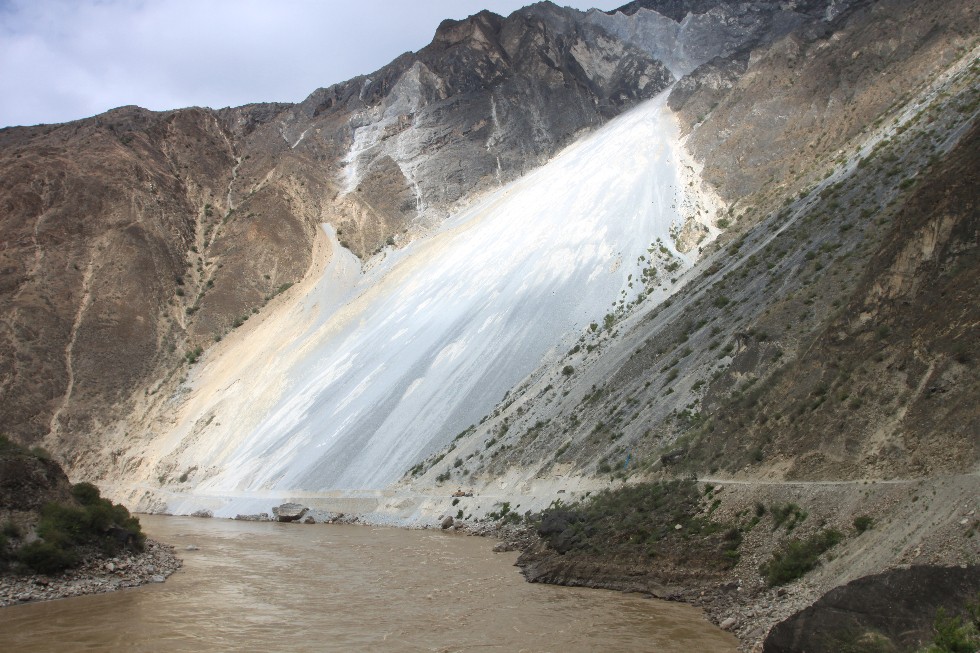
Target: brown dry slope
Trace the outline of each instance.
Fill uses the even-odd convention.
[[[194,242],[198,216],[209,201],[220,205],[232,156],[222,129],[208,113],[194,110],[158,115],[136,108],[122,108],[96,118],[58,126],[3,130],[0,134],[0,202],[3,225],[0,356],[4,425],[8,433],[24,441],[37,441],[49,431],[85,434],[98,426],[100,414],[92,409],[122,401],[176,345],[181,321],[174,301],[178,278],[186,276],[187,252]]]

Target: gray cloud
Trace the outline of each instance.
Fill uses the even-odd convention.
[[[0,126],[68,121],[97,114],[119,105],[137,104],[155,111],[193,105],[219,107],[264,101],[299,101],[315,89],[375,70],[403,52],[416,50],[428,43],[442,18],[462,18],[485,8],[506,15],[527,3],[520,0],[428,0],[420,3],[401,0],[362,0],[355,2],[300,0],[97,0],[83,3],[70,0],[0,0]],[[560,3],[582,9],[594,6],[610,10],[626,0],[565,1]]]

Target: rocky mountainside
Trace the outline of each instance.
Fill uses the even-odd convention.
[[[159,113],[128,107],[65,125],[5,129],[0,132],[3,211],[2,281],[3,329],[0,335],[2,414],[8,432],[24,442],[44,441],[67,460],[104,458],[109,441],[131,435],[126,417],[144,410],[148,398],[181,379],[181,366],[261,309],[310,271],[318,223],[333,224],[342,244],[366,261],[439,225],[455,205],[531,170],[583,132],[664,89],[677,76],[712,57],[770,42],[800,22],[822,20],[844,2],[773,8],[764,3],[719,4],[678,22],[676,2],[610,14],[572,12],[543,2],[504,18],[485,11],[464,21],[445,21],[428,47],[400,58],[375,73],[317,91],[299,105],[267,104],[220,110],[190,109]]]
[[[759,467],[800,476],[969,470],[976,459],[972,334],[975,303],[942,301],[948,295],[969,298],[975,262],[975,211],[971,200],[975,69],[971,62],[978,15],[970,2],[948,2],[943,11],[906,0],[813,2],[794,3],[634,2],[615,12],[582,14],[542,2],[505,18],[487,12],[441,25],[430,45],[366,76],[315,92],[299,105],[271,104],[152,113],[132,106],[71,124],[2,130],[3,250],[2,408],[7,431],[25,443],[44,441],[69,462],[105,473],[147,426],[139,417],[167,410],[187,363],[268,305],[274,312],[300,295],[279,296],[318,269],[319,223],[332,225],[340,243],[372,265],[435,229],[456,209],[542,164],[577,136],[673,83],[667,103],[677,116],[693,161],[684,164],[714,201],[700,201],[668,243],[651,247],[650,299],[616,304],[601,327],[588,329],[565,359],[540,369],[463,442],[499,441],[513,452],[469,469],[431,465],[430,476],[570,464],[585,474],[613,467],[618,457],[647,469],[668,449],[682,450],[694,469]],[[669,251],[690,252],[700,243],[701,263],[679,277]],[[714,227],[726,230],[718,244],[704,245]],[[929,444],[937,428],[952,438]],[[515,441],[519,425],[534,442]]]
[[[76,478],[96,481],[112,497],[144,510],[258,514],[285,500],[298,499],[322,511],[369,513],[378,521],[454,524],[582,499],[594,490],[697,477],[670,556],[676,574],[689,574],[686,524],[702,530],[714,571],[693,599],[749,642],[822,591],[866,574],[909,563],[975,564],[980,454],[977,169],[980,98],[980,12],[969,0],[801,0],[793,1],[637,0],[614,12],[578,12],[540,2],[504,18],[488,12],[440,25],[431,44],[373,73],[313,93],[304,102],[154,113],[130,106],[70,124],[0,130],[0,414],[5,431],[23,444],[45,443]],[[823,533],[834,528],[835,555],[789,592],[768,587],[758,571],[776,548]],[[539,566],[563,581],[618,587],[657,582],[656,561],[619,560],[620,578],[590,549],[590,577],[545,546]],[[603,498],[632,519],[635,506],[614,492]]]
[[[969,399],[977,390],[973,359],[977,305],[966,299],[974,289],[977,237],[974,185],[976,145],[971,138],[977,107],[977,71],[973,46],[977,14],[969,3],[950,4],[940,17],[908,2],[855,5],[828,23],[790,33],[765,52],[750,50],[743,68],[713,59],[673,87],[668,103],[687,121],[688,145],[705,163],[703,174],[730,204],[722,223],[728,232],[709,248],[676,295],[666,303],[611,313],[605,325],[585,334],[565,357],[532,376],[463,441],[477,452],[487,439],[514,452],[476,465],[497,477],[510,466],[554,469],[567,464],[597,470],[659,467],[664,453],[691,449],[687,469],[704,474],[748,467],[801,477],[881,475],[971,471],[977,464],[977,415]],[[862,51],[863,44],[889,41],[890,55]],[[904,16],[900,30],[881,19],[884,15]],[[717,83],[722,68],[731,75],[725,84]],[[559,373],[568,364],[574,375]]]
[[[182,360],[226,334],[307,273],[318,223],[333,224],[344,245],[365,259],[387,246],[400,245],[437,224],[458,200],[507,181],[538,165],[580,133],[665,88],[673,80],[661,62],[550,5],[539,5],[505,19],[489,12],[441,25],[432,43],[418,53],[404,55],[376,73],[317,91],[300,105],[266,104],[216,111],[195,108],[155,114],[132,106],[64,125],[4,129],[0,134],[0,157],[3,237],[0,294],[4,317],[0,346],[2,417],[10,434],[28,443],[47,438],[52,448],[71,458],[92,445],[133,407],[134,399],[179,377]]]

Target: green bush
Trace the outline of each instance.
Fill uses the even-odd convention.
[[[940,607],[937,612],[933,627],[935,636],[931,645],[923,649],[921,653],[974,653],[980,649],[980,595],[977,604],[968,604],[967,609],[968,615],[966,621],[960,616],[948,615],[944,608]]]
[[[769,508],[773,521],[773,530],[777,530],[781,526],[785,524],[788,531],[790,532],[801,522],[807,518],[808,513],[800,508],[796,503],[787,503],[785,504],[773,504]]]
[[[556,551],[561,554],[611,557],[615,559],[646,560],[651,557],[681,555],[686,558],[697,558],[705,568],[728,569],[738,561],[737,549],[741,543],[741,532],[730,524],[714,521],[702,515],[706,503],[694,480],[673,480],[633,484],[619,488],[604,490],[574,504],[555,506],[530,517],[536,524],[538,534]]]
[[[862,515],[855,518],[852,524],[859,534],[873,528],[874,522],[872,518],[866,515]]]
[[[114,555],[125,549],[141,551],[145,541],[138,519],[132,517],[126,508],[101,497],[98,488],[89,483],[79,483],[72,487],[72,494],[81,505],[77,506],[52,502],[43,506],[37,528],[39,540],[21,547],[12,557],[21,565],[38,573],[46,574],[57,573],[78,564],[81,549],[94,550],[106,555]]]
[[[78,555],[75,551],[64,548],[56,544],[45,541],[34,541],[20,548],[16,554],[16,560],[22,565],[40,574],[55,574],[77,565],[79,561]]]
[[[760,572],[770,586],[782,585],[800,578],[818,565],[820,556],[838,543],[843,539],[843,534],[833,529],[825,529],[804,540],[798,539],[789,540],[779,551],[774,553],[772,559],[767,563],[761,566]]]
[[[101,498],[99,489],[93,484],[86,482],[82,482],[72,486],[72,494],[83,506],[96,505]]]

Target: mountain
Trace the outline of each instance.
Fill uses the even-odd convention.
[[[0,130],[0,306],[0,412],[6,432],[24,445],[42,444],[64,462],[73,479],[96,481],[107,495],[138,509],[224,516],[264,512],[285,499],[382,522],[419,523],[537,510],[652,480],[696,477],[738,537],[739,556],[718,567],[718,583],[744,582],[745,598],[771,607],[735,627],[745,642],[823,590],[912,561],[974,565],[978,478],[977,119],[980,98],[977,40],[980,17],[974,3],[849,0],[751,1],[637,0],[613,12],[580,12],[541,2],[504,17],[488,12],[441,24],[430,44],[370,74],[312,93],[303,103],[151,112],[129,106],[74,123]],[[774,549],[801,533],[853,532],[858,517],[870,519],[787,600],[764,586],[758,570]],[[625,587],[601,561],[588,579],[553,559],[538,566],[562,581]],[[794,527],[752,528],[786,508]],[[707,609],[722,622],[733,603],[729,592]]]

